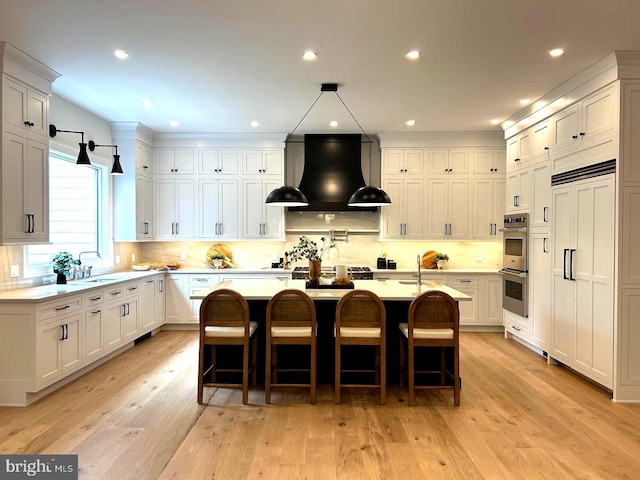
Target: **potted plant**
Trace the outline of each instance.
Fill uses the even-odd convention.
[[[70,271],[72,265],[78,265],[80,264],[79,260],[74,260],[72,254],[68,252],[59,252],[52,257],[51,261],[53,265],[53,270],[57,275],[56,284],[66,284],[66,278]]]
[[[446,254],[442,253],[437,253],[435,257],[435,259],[438,269],[443,269],[446,262],[448,262],[449,258],[450,257]]]
[[[218,269],[221,268],[226,257],[225,255],[218,253],[214,253],[210,258],[212,259],[214,268]]]
[[[336,247],[335,242],[331,241],[327,243],[326,237],[321,237],[322,246],[319,248],[317,243],[304,236],[300,236],[298,245],[294,246],[291,250],[284,254],[293,262],[306,258],[309,262],[309,284],[318,286],[321,272],[321,261],[324,254],[330,249]]]

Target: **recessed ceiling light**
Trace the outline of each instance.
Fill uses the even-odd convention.
[[[254,120],[250,122],[251,127],[256,127],[260,126],[260,122]]]
[[[118,49],[114,51],[114,55],[119,59],[125,59],[129,57],[129,55],[126,51],[119,49]]]
[[[530,103],[530,99],[523,99],[519,100],[519,102],[521,105],[528,105]]]
[[[407,126],[414,126],[416,122],[414,121],[416,120],[408,120],[406,123]]]
[[[172,127],[177,127],[179,124],[179,122],[174,120],[170,121],[169,120],[169,125]]]
[[[502,121],[499,119],[492,119],[491,122],[493,125],[497,125]]]
[[[329,125],[332,127],[337,127],[338,125],[338,121],[334,120],[330,121]]]
[[[407,53],[406,56],[409,59],[414,60],[420,57],[420,51],[416,50],[412,50]]]
[[[317,57],[318,56],[316,52],[312,51],[305,51],[303,55],[303,59],[308,61],[313,60],[315,60]]]
[[[143,100],[142,102],[143,106],[148,107],[152,107],[154,106],[154,102],[150,100]]]
[[[556,57],[561,56],[564,52],[564,50],[560,48],[556,48],[549,51],[549,53],[552,57]]]

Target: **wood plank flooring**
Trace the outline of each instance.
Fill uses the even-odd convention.
[[[545,360],[501,334],[461,333],[462,404],[453,408],[452,391],[420,391],[415,408],[407,405],[405,392],[392,386],[385,406],[379,406],[377,392],[358,389],[343,391],[342,405],[334,406],[332,385],[320,386],[317,405],[309,405],[306,389],[275,389],[271,405],[264,404],[264,391],[258,388],[250,391],[250,405],[242,406],[240,390],[207,389],[208,406],[196,404],[197,332],[167,331],[154,336],[28,408],[0,408],[0,453],[78,453],[81,479],[165,479],[351,479],[635,479],[640,471],[640,404],[614,404],[607,393],[562,367],[547,365]]]

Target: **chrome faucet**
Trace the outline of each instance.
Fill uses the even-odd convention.
[[[99,259],[101,256],[99,252],[97,251],[82,251],[84,252],[80,252],[78,258],[79,264],[82,264],[81,260],[81,256],[84,254],[95,253]]]
[[[82,266],[81,258],[82,254],[84,254],[95,253],[99,259],[101,256],[99,252],[97,251],[84,251],[79,253],[78,257],[78,261],[79,263],[78,268],[80,276],[80,278],[89,278],[91,275],[92,266]],[[75,278],[75,274],[74,272],[74,276]]]
[[[421,286],[422,283],[421,278],[421,257],[418,253],[417,258],[417,266],[418,270],[417,277],[417,285],[420,286]]]

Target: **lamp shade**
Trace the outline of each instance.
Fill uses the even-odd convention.
[[[298,206],[307,206],[309,203],[304,193],[297,188],[289,186],[282,186],[270,192],[266,198],[265,204],[272,206],[285,206],[289,207]]]
[[[116,154],[112,157],[114,158],[113,163],[112,169],[110,173],[112,174],[110,175],[123,175],[123,171],[122,167],[120,163],[120,155]]]
[[[352,194],[348,202],[348,206],[361,207],[366,207],[387,206],[391,205],[390,197],[381,189],[374,186],[363,186]]]
[[[87,144],[85,143],[79,143],[80,149],[76,164],[79,165],[91,165],[91,163],[87,153]]]

